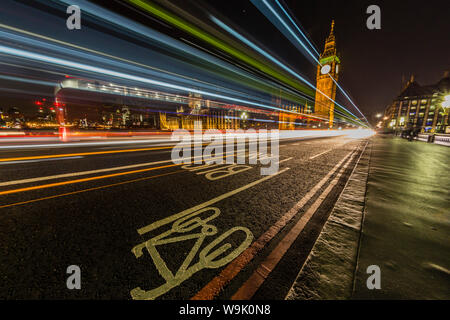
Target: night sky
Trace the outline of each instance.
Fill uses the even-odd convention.
[[[418,83],[424,85],[435,84],[442,78],[444,71],[450,70],[450,29],[449,18],[450,6],[448,1],[401,1],[397,0],[383,1],[367,1],[363,0],[349,1],[309,1],[315,4],[308,10],[311,14],[305,13],[303,5],[305,1],[291,0],[286,2],[311,36],[316,44],[321,44],[327,33],[327,22],[333,18],[336,20],[336,28],[338,48],[342,55],[343,70],[341,82],[354,99],[355,103],[367,114],[382,110],[399,94],[402,83],[402,75],[408,79],[413,73]],[[381,9],[381,30],[368,30],[365,25],[368,16],[365,12],[369,4],[377,4]]]
[[[441,79],[445,71],[450,69],[450,29],[449,18],[450,6],[448,1],[402,1],[398,0],[382,1],[351,0],[325,1],[284,0],[285,7],[288,7],[297,21],[308,33],[319,52],[323,51],[324,42],[329,33],[331,20],[335,19],[335,29],[338,51],[341,55],[342,71],[339,82],[366,116],[382,111],[400,92],[402,84],[402,76],[408,80],[413,73],[417,82],[422,85],[435,84]],[[315,79],[316,67],[300,62],[303,60],[296,49],[287,45],[282,35],[275,32],[270,33],[271,22],[261,23],[262,16],[251,3],[243,4],[244,1],[221,1],[221,10],[236,23],[241,23],[245,29],[252,30],[258,39],[267,38],[266,44],[274,51],[281,54],[285,60],[311,79]],[[366,8],[373,3],[381,8],[381,30],[369,30],[366,26]],[[218,8],[220,1],[208,1]],[[338,97],[342,102],[344,98]]]
[[[450,26],[448,18],[449,8],[448,1],[438,0],[416,1],[401,1],[397,0],[381,1],[352,0],[326,1],[284,0],[284,5],[308,34],[318,50],[322,52],[325,39],[329,32],[331,19],[335,19],[338,51],[342,64],[339,82],[346,90],[354,101],[367,116],[382,111],[400,92],[403,76],[407,81],[412,73],[421,85],[433,84],[439,81],[445,71],[450,69]],[[271,52],[315,83],[316,67],[301,55],[258,10],[250,1],[238,0],[172,0],[196,16],[212,12],[257,43]],[[108,1],[95,2],[157,29],[162,27],[152,19],[123,6],[120,1]],[[371,4],[378,4],[381,9],[381,30],[367,30],[366,25],[366,7]],[[11,96],[4,92],[0,92],[4,104],[9,102]],[[347,105],[351,104],[338,94],[337,99]],[[27,105],[26,101],[20,101],[20,105]],[[34,100],[27,98],[30,104]]]

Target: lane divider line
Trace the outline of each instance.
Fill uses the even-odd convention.
[[[326,153],[328,153],[328,152],[333,150],[334,149],[331,149],[327,150],[323,152],[313,156],[308,159],[310,160],[315,159],[315,158],[320,156]]]
[[[2,182],[0,182],[0,187],[14,185],[30,183],[41,181],[72,177],[99,173],[106,172],[122,170],[140,167],[153,165],[172,162],[169,160],[161,160],[163,161],[149,162],[123,166],[93,170],[76,172],[40,177],[24,179]]]
[[[0,150],[5,149],[11,150],[14,149],[30,149],[53,148],[59,148],[82,147],[87,147],[103,145],[112,145],[135,144],[140,144],[149,143],[147,144],[167,142],[168,143],[173,142],[169,139],[160,140],[162,139],[155,140],[149,139],[144,140],[131,140],[111,141],[89,142],[78,142],[60,143],[42,144],[8,145],[4,145],[0,146]],[[51,139],[59,142],[58,136],[52,136],[56,139]]]
[[[256,292],[275,268],[298,237],[306,225],[314,215],[320,206],[336,185],[356,154],[355,152],[340,170],[327,187],[319,196],[287,234],[282,238],[278,244],[269,254],[248,279],[238,290],[232,297],[231,300],[244,300],[251,299]]]
[[[278,234],[281,230],[298,212],[320,189],[346,160],[346,159],[356,151],[354,150],[349,153],[328,172],[315,186],[271,227],[264,233],[248,248],[240,255],[223,269],[221,273],[214,278],[198,292],[195,296],[190,299],[194,300],[213,300],[221,291],[265,246],[270,241]]]
[[[42,185],[28,187],[24,188],[8,190],[0,192],[0,196],[16,193],[29,191],[41,189],[54,187],[84,182],[102,179],[120,176],[131,174],[144,172],[167,168],[181,165],[183,164],[171,164],[173,165],[168,165],[137,170],[123,172],[105,175],[79,179],[60,182]]]
[[[98,151],[79,153],[63,154],[53,155],[31,156],[27,157],[5,158],[0,158],[0,162],[6,162],[26,160],[45,159],[66,157],[94,155],[109,154],[125,153],[145,151],[160,150],[165,150],[174,148],[174,144],[170,146],[165,146],[145,148],[131,149],[114,150],[104,151]],[[210,144],[208,143],[203,143],[198,146],[194,146],[192,149],[194,150],[200,147],[207,146]],[[217,145],[221,143],[219,143],[212,145]]]
[[[173,162],[170,160],[160,160],[162,161],[149,162],[123,166],[93,170],[76,172],[49,176],[40,177],[24,179],[16,180],[12,181],[0,182],[0,187],[14,185],[30,183],[41,181],[72,177],[99,173],[113,171],[123,170],[141,167],[160,164]],[[203,156],[196,156],[192,157],[181,158],[182,161],[186,160],[195,159],[202,157]],[[225,157],[233,156],[232,151],[227,153],[220,153],[217,155],[229,155]]]
[[[12,206],[25,204],[59,197],[69,195],[75,194],[88,191],[100,189],[123,184],[128,183],[144,180],[151,178],[151,177],[150,177],[146,177],[112,184],[104,186],[91,188],[73,192],[41,198],[36,199],[7,205],[0,206],[0,208],[10,207]],[[140,172],[153,170],[161,168],[177,166],[185,164],[183,163],[177,164],[166,166],[154,167],[147,169],[134,171],[111,175],[107,175],[108,177],[113,176],[124,174],[129,174],[135,172]],[[232,156],[233,151],[228,153],[221,153],[227,157]],[[87,179],[77,179],[79,180],[67,181],[69,183],[74,181],[81,182],[80,180],[84,181]],[[168,175],[172,173],[166,173],[168,174],[163,174],[152,177],[158,177]],[[187,172],[184,170],[180,170],[182,171],[178,171],[172,172],[176,173]],[[34,187],[39,189],[43,187],[47,187],[47,185]],[[100,179],[105,176],[95,177],[92,178],[96,179]],[[161,161],[159,162],[170,162],[171,160]],[[23,189],[30,189],[28,188],[21,188]],[[15,190],[21,190],[20,188]],[[29,191],[25,190],[23,191]]]
[[[322,226],[319,236],[315,239],[314,243],[311,250],[301,266],[300,270],[297,275],[288,292],[284,298],[285,301],[289,295],[289,294],[294,287],[296,282],[296,280],[301,274],[303,270],[303,269],[310,258],[311,254],[313,254],[313,250],[319,238],[323,231],[323,229],[328,221],[328,219]],[[340,194],[337,199],[341,198],[350,182],[360,162],[366,151],[367,146],[369,143],[369,141],[367,141],[360,154],[354,166],[344,187],[340,193]]]
[[[238,188],[216,197],[198,205],[180,212],[158,221],[141,228],[137,230],[140,235],[147,233],[164,225],[168,224],[185,216],[189,214],[204,208],[227,198],[261,183],[285,172],[291,168],[285,168],[272,175],[269,175],[265,177]]]
[[[85,192],[97,190],[116,186],[140,181],[147,180],[164,176],[185,172],[184,170],[179,170],[157,175],[130,180],[112,184],[96,187],[85,189],[80,190],[72,192],[55,195],[50,196],[41,198],[34,199],[26,201],[9,204],[0,206],[0,209],[15,206],[27,204],[51,199],[65,196],[77,194]]]
[[[284,159],[280,161],[278,161],[278,164],[288,161],[292,159],[293,159],[293,157],[289,157],[289,158]]]
[[[26,204],[34,202],[46,200],[69,195],[110,187],[119,185],[129,183],[145,180],[153,178],[160,177],[176,173],[187,172],[184,170],[180,170],[171,172],[158,175],[130,180],[118,183],[110,184],[109,185],[91,188],[62,194],[45,197],[16,203],[5,205],[0,206],[0,209],[13,206]],[[235,194],[257,184],[266,180],[274,176],[283,173],[291,168],[287,168],[282,170],[271,176],[268,176],[245,186],[232,191],[226,194],[215,198],[204,204],[202,204],[206,206],[213,202],[210,201],[218,200],[214,202],[221,201],[217,199],[220,198],[224,199],[227,197],[233,195],[229,193]],[[140,170],[136,170],[140,172],[154,170],[160,168],[171,167],[175,166],[184,165],[182,164],[176,164],[167,166],[157,167],[153,167],[148,169]],[[115,174],[113,175],[107,175],[110,176],[115,176],[121,174]],[[99,179],[103,177],[92,177]],[[36,188],[43,187],[41,186],[36,186]],[[172,160],[164,161],[162,162],[167,162]],[[190,211],[185,214],[188,214],[192,211]],[[78,179],[81,180],[87,180],[85,179]],[[191,209],[197,208],[197,206]],[[25,189],[30,189],[28,188],[22,188]],[[72,181],[67,181],[68,183]]]
[[[14,161],[0,162],[0,165],[19,164],[27,163],[31,163],[47,161],[54,161],[63,160],[78,159],[85,158],[82,156],[73,156],[71,157],[65,157],[49,159],[32,160],[18,161]]]
[[[100,151],[90,152],[78,153],[64,154],[52,155],[32,156],[26,157],[6,158],[0,159],[0,162],[8,162],[12,161],[31,160],[41,159],[60,158],[65,157],[84,156],[95,155],[108,154],[127,153],[131,152],[148,151],[155,150],[170,149],[174,147],[172,145],[167,147],[154,147],[150,148],[128,149],[120,150]]]

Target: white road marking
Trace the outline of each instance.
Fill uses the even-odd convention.
[[[138,140],[116,141],[89,142],[65,143],[43,144],[35,145],[31,144],[27,145],[9,145],[0,146],[0,149],[14,149],[35,148],[50,148],[73,147],[87,146],[108,145],[132,144],[151,143],[171,142],[170,139],[158,139],[152,140],[148,139],[146,140]]]
[[[30,163],[37,162],[50,161],[65,160],[76,159],[85,158],[82,156],[72,156],[74,157],[70,157],[54,158],[46,159],[30,160],[16,161],[0,162],[0,165],[17,164]]]
[[[173,143],[158,143],[154,144],[150,143],[151,144],[145,144],[138,147],[140,147],[144,148],[146,147],[150,147],[169,146],[173,146],[177,143],[175,142],[171,142]],[[103,147],[97,148],[102,150],[115,149],[122,149],[125,147],[121,146],[111,146],[107,147]],[[192,144],[188,143],[184,143],[186,144],[180,143],[177,145],[182,146],[189,146]],[[196,148],[192,148],[193,151]]]
[[[293,157],[289,157],[289,158],[284,159],[280,161],[278,161],[278,164],[283,163],[283,162],[291,160]]]
[[[322,155],[329,152],[330,151],[334,149],[330,149],[328,150],[327,150],[323,152],[313,156],[309,158],[309,160],[313,159]]]
[[[237,258],[229,264],[226,268],[199,291],[192,299],[195,300],[208,300],[212,299],[218,295],[227,283],[228,283],[265,247],[286,225],[290,221],[298,214],[300,210],[322,187],[339,168],[355,151],[355,149],[349,153],[330,170],[313,188],[309,190],[307,194],[298,202],[274,224],[265,232],[248,248]]]
[[[163,160],[161,161],[142,163],[124,166],[107,168],[94,170],[85,171],[69,173],[40,177],[25,179],[16,180],[12,181],[0,182],[0,187],[7,186],[22,184],[31,183],[41,181],[80,176],[113,171],[129,169],[161,164],[168,163],[172,162],[172,160]],[[228,155],[227,157],[234,155],[236,153],[233,151],[231,152],[217,154],[220,155]],[[190,160],[190,157],[180,159],[183,160]],[[192,157],[193,159],[198,158],[203,156],[197,157]],[[57,159],[62,159],[60,158],[54,158]]]
[[[303,229],[338,182],[353,159],[356,156],[357,152],[351,152],[351,155],[335,177],[333,179],[315,201],[301,217],[291,230],[284,236],[278,244],[269,254],[253,273],[231,298],[231,300],[237,300],[250,299],[277,265],[287,251],[303,230]],[[291,210],[298,207],[298,202]],[[356,147],[354,151],[360,148]],[[300,202],[303,204],[303,198]],[[344,160],[348,157],[347,155]]]
[[[124,166],[116,167],[85,171],[77,172],[48,176],[17,180],[4,182],[0,182],[0,187],[21,184],[30,183],[40,181],[50,180],[70,177],[86,175],[100,173],[104,172],[121,170],[140,167],[148,166],[156,164],[159,164],[171,162],[173,160],[162,160],[164,161],[151,162],[136,164]]]
[[[189,214],[209,206],[220,201],[232,196],[240,192],[250,188],[260,183],[261,183],[289,170],[291,168],[286,168],[279,171],[273,175],[269,175],[253,182],[231,191],[216,197],[210,200],[188,209],[148,225],[137,230],[140,235],[141,235],[158,228],[163,225],[170,223],[183,217]]]
[[[237,164],[229,167],[224,168],[226,169],[220,168],[216,168],[216,170],[209,172],[205,173],[204,177],[209,180],[211,181],[215,181],[227,177],[252,169],[254,167],[247,165],[241,165]]]
[[[218,228],[209,222],[218,217],[220,213],[220,208],[210,207],[198,211],[185,217],[179,219],[173,223],[171,229],[161,233],[146,241],[132,248],[132,251],[138,259],[143,256],[143,250],[147,249],[159,274],[166,282],[157,287],[150,290],[143,290],[139,286],[130,291],[132,298],[138,300],[152,300],[166,293],[188,279],[194,274],[205,268],[211,269],[215,269],[227,264],[232,261],[243,251],[250,245],[253,239],[253,233],[247,228],[238,226],[230,229],[214,239],[207,246],[202,245],[205,239],[218,234]],[[163,245],[196,239],[189,253],[181,264],[178,269],[167,266],[166,262],[160,254],[164,250]],[[247,236],[240,245],[230,252],[231,245],[223,242],[232,234],[239,231]],[[205,212],[210,212],[210,215],[205,217]],[[220,255],[220,260],[213,259]],[[192,260],[198,256],[196,263]],[[188,226],[191,228],[188,229],[180,226]],[[222,254],[229,251],[224,257]],[[192,229],[200,229],[199,232]]]

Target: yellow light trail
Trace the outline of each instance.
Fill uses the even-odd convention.
[[[114,59],[135,65],[141,67],[181,78],[191,81],[202,83],[210,86],[210,83],[203,81],[199,79],[183,75],[158,68],[144,64],[134,61],[109,54],[101,51],[95,50],[85,47],[74,44],[49,37],[11,26],[0,23],[0,28],[4,28],[12,31],[24,34],[41,39],[77,49],[103,56],[109,58]],[[253,87],[254,88],[262,90],[266,92],[270,87],[265,84],[258,81],[258,83],[254,85],[251,84],[247,81],[240,81],[237,79],[234,80],[244,83]],[[291,95],[286,95],[283,92],[283,97],[287,98]],[[215,85],[217,87],[223,89],[227,89],[221,86]],[[290,101],[295,98],[290,97]],[[252,80],[256,81],[254,77]]]
[[[175,73],[165,70],[144,64],[134,61],[116,56],[103,52],[85,47],[74,44],[56,39],[39,34],[0,23],[0,28],[3,28],[28,35],[34,37],[66,46],[103,56],[121,61],[128,63],[151,70],[182,78],[193,81],[197,81],[201,83],[210,84],[195,78],[190,77]]]
[[[294,80],[287,76],[282,72],[263,62],[250,56],[235,48],[230,46],[223,41],[188,22],[172,14],[150,1],[134,0],[126,0],[130,3],[146,12],[158,17],[168,23],[202,40],[227,53],[267,74],[311,97],[316,93],[310,88]]]

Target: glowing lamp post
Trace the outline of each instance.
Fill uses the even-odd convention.
[[[444,121],[443,125],[444,133],[446,133],[446,129],[448,120],[448,116],[450,107],[450,95],[445,95],[444,98],[443,102],[441,104],[444,110]]]
[[[243,126],[245,130],[246,125],[246,121],[248,117],[247,113],[245,112],[243,112],[240,117],[241,117],[242,121],[243,121]]]
[[[444,98],[444,100],[441,105],[442,105],[442,106],[447,113],[449,111],[446,109],[450,108],[450,95],[446,95]]]

